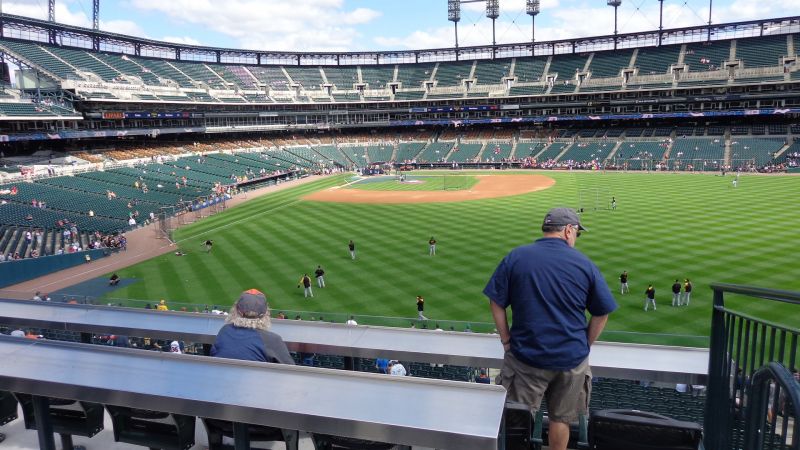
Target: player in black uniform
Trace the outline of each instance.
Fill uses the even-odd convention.
[[[621,293],[622,294],[629,293],[628,280],[628,275],[627,271],[622,271],[624,272],[620,275]]]

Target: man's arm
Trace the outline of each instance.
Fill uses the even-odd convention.
[[[608,320],[608,314],[600,316],[592,316],[590,319],[587,332],[588,338],[588,342],[589,346],[593,345],[603,330]]]
[[[506,310],[493,301],[489,300],[491,311],[497,330],[499,334],[505,351],[509,350],[510,346],[510,335]]]

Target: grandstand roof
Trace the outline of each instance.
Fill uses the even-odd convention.
[[[4,31],[3,37],[25,39],[91,49],[179,60],[231,63],[322,65],[389,64],[447,60],[497,58],[528,55],[545,55],[589,52],[614,48],[615,39],[619,49],[658,45],[660,35],[662,44],[669,44],[759,36],[766,34],[782,34],[800,31],[800,16],[796,16],[679,28],[632,33],[548,41],[464,47],[389,51],[320,52],[268,51],[198,46],[166,42],[50,22],[37,19],[13,15],[3,15]]]

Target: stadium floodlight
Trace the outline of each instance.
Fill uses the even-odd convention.
[[[448,20],[454,22],[455,38],[455,48],[458,49],[458,23],[461,17],[460,15],[461,1],[459,0],[448,0]],[[456,51],[456,57],[458,54]]]
[[[540,10],[540,0],[526,0],[526,13],[532,17],[532,41],[531,39],[532,44],[535,43],[535,17],[539,14]],[[534,51],[532,46],[532,56]]]
[[[55,22],[55,0],[49,0],[48,3],[48,21],[51,22]]]
[[[617,17],[617,11],[623,0],[607,0],[607,6],[614,6],[614,37],[615,35],[614,44],[614,50],[617,46],[617,42],[616,35],[618,34]]]
[[[486,0],[486,17],[494,20],[499,17],[499,0]]]
[[[95,30],[99,30],[99,16],[100,4],[100,0],[94,0],[93,3],[93,29]]]
[[[460,8],[461,4],[460,0],[448,0],[448,20],[454,22],[459,22],[461,17],[460,16]]]

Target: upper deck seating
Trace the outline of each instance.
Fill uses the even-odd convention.
[[[56,57],[52,54],[33,42],[3,40],[2,45],[26,59],[62,79],[68,79],[78,80],[83,79],[77,73],[75,69]]]
[[[589,55],[568,55],[556,55],[552,57],[552,61],[547,73],[548,76],[552,76],[557,74],[557,78],[559,82],[574,79],[576,72],[582,72]]]
[[[439,64],[435,77],[438,82],[438,86],[459,86],[462,84],[462,80],[468,79],[473,65],[473,61],[464,61],[460,62],[443,62]]]
[[[125,83],[125,80],[121,78],[122,73],[96,58],[93,53],[80,50],[74,50],[60,47],[50,46],[47,50],[72,66],[82,71],[90,72],[98,76],[104,81],[108,82]]]
[[[402,88],[405,89],[419,88],[423,87],[423,82],[430,80],[435,65],[431,63],[425,63],[421,64],[402,64],[398,65],[397,78],[398,82],[402,83]]]
[[[519,83],[536,82],[540,81],[547,62],[547,57],[525,57],[523,58],[517,58],[515,62],[514,75]]]
[[[319,67],[284,67],[284,68],[294,82],[300,85],[307,90],[320,90],[323,83],[322,75],[321,75]]]
[[[763,36],[755,38],[736,39],[736,59],[743,61],[745,69],[746,68],[776,66],[780,65],[780,58],[787,55],[787,35],[779,35],[775,36]]]
[[[338,67],[327,67],[323,69],[329,84],[333,84],[337,90],[353,90],[355,84],[359,83],[358,74],[358,70],[356,66],[342,66]]]
[[[381,65],[379,66],[361,66],[361,71],[362,81],[367,84],[367,89],[388,89],[388,84],[394,80],[395,65]]]
[[[684,61],[689,67],[690,71],[696,71],[717,70],[722,68],[722,62],[730,59],[730,47],[731,41],[710,41],[712,42],[692,43],[686,45],[686,49]]]
[[[501,84],[503,78],[508,77],[512,60],[508,58],[504,59],[490,60],[479,60],[475,66],[474,77],[479,85],[496,85]]]
[[[666,74],[671,64],[677,64],[681,49],[681,45],[669,45],[660,47],[647,47],[639,49],[634,66],[639,68],[638,75],[647,75]]]
[[[630,50],[620,50],[618,51],[611,51],[595,52],[589,69],[593,78],[609,78],[620,77],[621,70],[628,67],[633,52]]]

